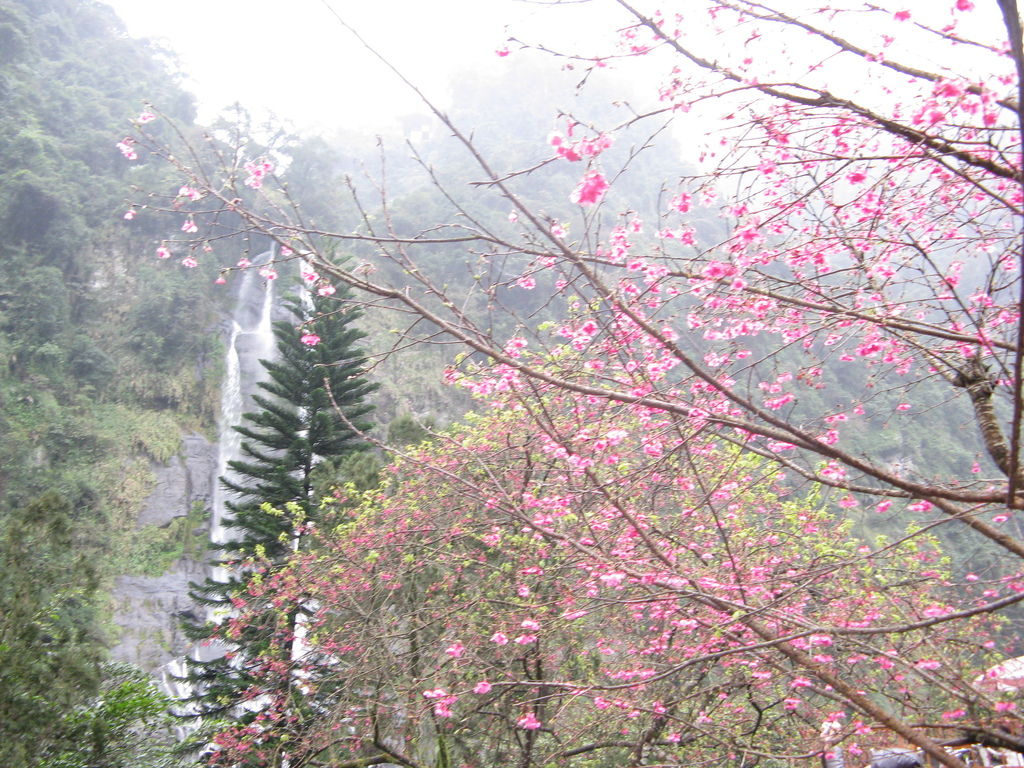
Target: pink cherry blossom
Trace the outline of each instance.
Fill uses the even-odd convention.
[[[536,281],[531,275],[524,275],[517,279],[516,284],[525,290],[533,290],[536,286]]]
[[[587,172],[583,179],[570,196],[570,200],[581,205],[594,205],[600,201],[609,187],[609,185],[603,174],[600,171],[592,170]]]
[[[527,730],[538,730],[542,725],[531,710],[522,716],[517,721],[517,727]]]
[[[933,92],[936,96],[944,98],[958,98],[964,94],[964,87],[958,83],[947,80],[940,80],[934,88]]]
[[[417,733],[465,730],[528,748],[568,750],[602,738],[642,744],[643,734],[660,733],[657,753],[682,764],[728,762],[732,745],[820,754],[816,725],[842,721],[841,708],[871,723],[937,721],[998,722],[997,692],[961,699],[986,662],[958,648],[991,643],[990,617],[961,609],[1024,590],[1024,575],[981,571],[953,581],[938,542],[921,528],[870,547],[840,514],[861,505],[914,519],[944,517],[998,543],[1006,538],[1005,471],[980,479],[978,462],[901,474],[868,433],[893,418],[925,431],[952,397],[965,401],[974,364],[1010,402],[1019,308],[1008,288],[1019,279],[1020,141],[1012,108],[1015,55],[995,33],[963,68],[955,60],[910,56],[920,29],[898,2],[866,15],[891,23],[843,57],[861,60],[872,87],[828,97],[831,62],[800,42],[843,20],[822,6],[793,26],[740,15],[734,4],[709,0],[706,27],[750,36],[744,51],[707,63],[702,77],[678,53],[704,48],[703,30],[672,9],[624,24],[608,52],[617,63],[657,47],[680,63],[638,84],[663,103],[655,111],[669,116],[728,91],[743,91],[741,108],[721,102],[729,128],[699,140],[700,168],[668,161],[643,197],[624,187],[610,208],[611,158],[596,160],[612,142],[600,129],[568,116],[533,160],[553,171],[551,198],[609,210],[578,209],[559,224],[557,204],[537,207],[508,193],[471,208],[481,220],[450,248],[488,266],[471,271],[498,306],[523,310],[500,335],[476,322],[435,257],[421,259],[399,239],[380,253],[381,277],[364,262],[338,277],[382,300],[393,297],[399,270],[433,288],[400,296],[412,319],[449,314],[435,325],[480,352],[447,367],[444,380],[478,396],[477,421],[453,429],[452,437],[394,456],[386,495],[325,512],[317,546],[253,566],[269,574],[217,633],[230,641],[252,624],[257,605],[322,607],[307,637],[328,676],[342,667],[353,682],[315,727],[317,743],[369,743],[363,714],[376,705],[415,754]],[[290,242],[309,262],[302,277],[323,296],[332,262],[300,245],[310,233],[283,209],[269,219],[261,212],[277,201],[254,194],[228,203],[240,185],[271,185],[272,162],[229,152],[223,169],[202,182],[218,196],[194,212],[184,191],[171,204],[171,232],[186,216],[205,233],[225,206],[261,241]],[[239,745],[269,752],[278,734],[295,734],[288,704],[271,703]],[[259,669],[253,697],[290,681],[292,660],[275,653],[244,661]],[[783,746],[754,728],[756,699],[776,703],[774,716],[794,720]],[[929,42],[955,54],[960,36],[949,10],[969,11],[977,1],[950,0]],[[674,689],[709,658],[722,671],[700,697],[679,699]],[[798,494],[770,456],[777,451],[803,483],[822,481],[819,495]],[[908,62],[938,60],[932,76],[878,66],[888,54]],[[858,755],[855,739],[871,730],[859,719],[842,729],[843,749]],[[415,632],[422,637],[410,670],[394,654]],[[594,50],[561,62],[588,72],[605,52]],[[565,293],[537,314],[547,298],[518,294],[539,284]],[[427,206],[410,231],[442,232]],[[927,402],[914,383],[927,379],[948,391]],[[460,700],[461,694],[503,694],[470,702],[447,724]],[[647,238],[638,213],[660,204]],[[691,744],[691,724],[716,737]],[[285,648],[293,628],[282,626],[277,649]],[[214,765],[245,762],[224,751]],[[188,163],[179,181],[197,184]],[[542,727],[552,738],[524,738]]]
[[[244,167],[248,175],[244,182],[246,186],[255,189],[261,188],[267,175],[273,172],[274,166],[269,160],[262,160],[260,161],[253,161],[245,163]]]
[[[135,140],[129,137],[127,137],[116,144],[117,148],[126,159],[131,160],[136,160],[138,156],[134,148]]]
[[[681,213],[689,212],[691,208],[692,196],[688,193],[684,192],[675,196],[670,203],[670,207]]]
[[[301,344],[302,343],[309,346],[315,346],[320,343],[321,339],[318,335],[312,332],[308,331],[300,337]]]
[[[459,658],[465,653],[465,646],[460,642],[456,642],[445,649],[445,653],[454,658]]]

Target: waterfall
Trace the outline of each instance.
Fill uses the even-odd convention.
[[[221,396],[221,421],[218,438],[218,451],[217,478],[224,477],[228,469],[228,461],[239,454],[240,436],[232,427],[240,423],[242,414],[241,382],[239,357],[236,345],[241,328],[236,320],[232,319],[232,327],[225,359],[225,370]],[[214,485],[209,536],[212,544],[217,545],[224,543],[226,539],[224,521],[225,499],[226,492],[217,480]]]
[[[271,357],[275,348],[272,319],[275,296],[273,280],[265,280],[260,283],[258,274],[252,269],[244,271],[240,288],[225,360],[225,371],[221,397],[221,415],[218,436],[218,461],[210,523],[210,541],[215,547],[227,541],[226,505],[232,496],[231,492],[221,486],[218,478],[230,476],[229,462],[241,458],[241,437],[234,428],[241,424],[243,414],[264,375],[261,360]],[[219,581],[226,581],[226,574],[220,566],[214,568],[213,577]],[[257,258],[261,261],[272,257],[269,252]]]
[[[209,537],[214,552],[230,538],[227,532],[230,521],[227,505],[234,494],[222,487],[219,479],[230,475],[229,462],[241,458],[241,437],[234,428],[242,423],[243,415],[250,407],[259,382],[265,378],[265,371],[260,361],[272,357],[275,347],[272,322],[275,299],[274,280],[262,280],[254,268],[243,271],[227,342],[218,434],[218,460],[210,514]],[[161,689],[174,701],[181,702],[192,694],[191,686],[185,678],[187,667],[184,658],[177,658],[156,671]],[[190,658],[201,661],[219,658],[229,649],[224,644],[211,642],[194,646],[187,652]],[[215,581],[226,582],[230,573],[223,566],[213,565],[210,574]],[[205,618],[218,623],[226,618],[225,613],[211,611]],[[256,264],[273,260],[273,252],[269,251],[255,258]],[[177,729],[179,739],[184,738],[192,728],[184,726]]]

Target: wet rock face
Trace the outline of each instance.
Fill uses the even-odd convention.
[[[152,525],[163,527],[176,517],[184,516],[196,501],[208,509],[212,501],[213,485],[217,459],[217,447],[201,435],[194,433],[183,437],[181,452],[165,465],[155,465],[151,467],[155,480],[154,489],[146,499],[137,518],[136,528]]]
[[[195,609],[188,593],[190,583],[203,581],[208,573],[205,563],[182,557],[160,576],[122,576],[117,578],[112,592],[113,622],[121,630],[116,644],[110,651],[113,659],[134,664],[148,671],[152,671],[184,653],[189,646],[180,629],[181,614]],[[167,526],[176,518],[184,517],[197,502],[209,510],[217,471],[218,447],[199,434],[183,436],[181,452],[165,465],[154,466],[155,486],[141,507],[136,527]]]
[[[130,576],[117,577],[112,595],[115,610],[114,621],[121,630],[117,645],[111,649],[111,658],[133,664],[149,672],[184,654],[190,644],[180,629],[182,614],[195,609],[188,593],[190,582],[200,582],[207,576],[204,564],[183,558],[175,563],[172,569],[158,577]]]

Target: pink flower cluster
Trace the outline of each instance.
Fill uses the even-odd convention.
[[[541,723],[532,711],[528,711],[517,720],[517,727],[527,730],[537,730],[541,728]]]
[[[245,170],[249,174],[244,183],[249,187],[255,189],[262,187],[265,177],[274,171],[274,166],[269,160],[263,159],[264,160],[248,162],[245,165]]]
[[[438,688],[422,692],[424,697],[434,702],[433,712],[436,716],[445,718],[454,716],[450,706],[457,701],[457,697],[449,694],[443,688]]]
[[[131,160],[136,160],[138,156],[134,148],[135,140],[130,137],[125,137],[122,141],[115,144],[117,148],[126,159]]]
[[[582,205],[594,205],[600,201],[609,187],[609,183],[601,172],[596,170],[589,170],[570,196],[572,202]]]
[[[568,138],[557,131],[549,135],[548,142],[555,150],[558,156],[573,162],[579,161],[584,158],[595,157],[612,146],[612,138],[606,134],[600,134],[593,138],[583,138],[574,142],[570,140],[574,127],[570,126],[567,131]]]

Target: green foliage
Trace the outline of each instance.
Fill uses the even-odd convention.
[[[163,373],[173,369],[182,359],[193,359],[210,352],[211,336],[207,331],[210,320],[207,299],[188,275],[180,270],[168,269],[160,277],[141,286],[138,300],[127,314],[128,346],[147,368]]]
[[[394,419],[388,426],[388,444],[397,447],[414,446],[430,439],[431,431],[435,426],[431,418],[426,423],[422,423],[413,418],[411,414],[403,413]]]
[[[282,509],[290,502],[297,503],[307,517],[315,510],[312,469],[323,459],[337,459],[366,448],[359,434],[372,426],[364,417],[373,409],[364,399],[377,388],[360,376],[364,355],[354,345],[365,335],[353,326],[360,314],[346,312],[339,301],[317,296],[308,307],[295,298],[287,303],[294,320],[275,322],[277,360],[263,361],[269,379],[258,385],[266,394],[253,397],[262,410],[244,415],[244,424],[236,429],[243,437],[240,459],[228,462],[233,475],[222,479],[222,484],[241,498],[228,504],[237,536],[227,548],[248,553],[260,543],[271,556],[285,552],[280,535],[290,532],[289,522],[265,514],[263,504]],[[319,335],[319,343],[310,346],[300,339],[307,331]]]
[[[215,366],[202,364],[215,348],[216,306],[207,277],[131,263],[128,254],[152,251],[144,225],[129,227],[117,213],[130,193],[129,165],[113,146],[147,97],[158,99],[187,124],[192,106],[145,44],[130,39],[107,7],[82,0],[0,0],[0,38],[7,42],[0,58],[0,283],[0,437],[10,449],[0,460],[0,503],[8,507],[22,505],[48,488],[58,488],[80,515],[91,513],[99,520],[117,511],[117,474],[140,453],[161,462],[176,453],[182,413],[212,422]],[[132,181],[150,183],[160,171],[137,162]]]
[[[104,680],[99,692],[92,700],[65,716],[62,724],[73,737],[66,749],[40,762],[40,768],[174,768],[195,764],[191,760],[179,754],[172,732],[175,722],[168,712],[169,700],[146,674],[129,665],[108,664],[103,667]]]
[[[311,477],[315,491],[314,497],[322,497],[331,494],[337,487],[350,484],[359,491],[369,490],[379,485],[379,474],[382,467],[382,461],[376,453],[366,450],[352,452],[335,459],[325,459],[312,469]]]
[[[208,516],[204,506],[196,502],[186,515],[174,518],[165,527],[148,526],[136,532],[131,538],[123,555],[124,563],[118,570],[125,573],[156,577],[166,572],[178,559],[185,558],[200,562],[208,548],[207,530],[204,524]]]
[[[101,640],[94,601],[98,585],[96,572],[87,558],[75,553],[73,546],[75,532],[70,505],[56,494],[47,494],[7,516],[0,541],[0,572],[5,574],[4,590],[0,590],[0,736],[8,766],[28,765],[62,747],[71,736],[63,721],[64,716],[90,698],[96,692],[100,679]]]
[[[296,524],[318,517],[318,480],[337,480],[340,474],[364,483],[376,480],[377,461],[367,451],[360,432],[371,428],[365,417],[373,408],[364,400],[377,388],[362,377],[363,354],[355,345],[364,335],[353,326],[359,313],[345,311],[344,294],[335,299],[316,297],[305,302],[294,296],[287,304],[292,320],[275,322],[276,358],[262,361],[268,376],[254,400],[262,410],[246,414],[237,430],[242,436],[241,459],[229,461],[231,476],[221,478],[222,485],[237,496],[226,505],[230,513],[230,540],[223,548],[230,553],[279,560],[300,544]],[[223,717],[248,723],[257,713],[238,706],[254,683],[260,655],[290,655],[290,647],[274,646],[275,633],[282,622],[294,631],[297,615],[294,611],[284,615],[269,605],[260,614],[229,637],[238,650],[231,658],[222,657],[206,661],[190,661],[189,679],[195,692],[192,702],[203,719]],[[250,593],[262,582],[263,574],[246,570],[233,574],[226,583],[210,579],[193,591],[193,598],[200,604],[223,607],[252,599]],[[195,622],[186,622],[185,632],[194,639],[209,639],[212,628]],[[317,334],[319,342],[312,346],[301,339],[307,333]]]
[[[166,411],[137,409],[118,404],[100,404],[95,409],[96,422],[91,426],[99,439],[106,441],[110,444],[128,444],[134,453],[143,455],[159,463],[166,463],[177,453],[180,447],[179,427],[174,413]]]
[[[149,218],[126,223],[120,216],[134,183],[160,188],[167,171],[151,163],[128,163],[113,146],[149,97],[187,126],[193,105],[158,58],[163,52],[131,38],[109,8],[91,0],[0,0],[0,283],[0,436],[6,448],[0,459],[0,569],[6,582],[0,598],[0,751],[4,766],[165,768],[175,763],[146,735],[165,702],[139,672],[100,669],[104,640],[96,602],[118,568],[154,573],[179,553],[196,553],[199,543],[190,537],[194,514],[162,530],[135,531],[135,515],[154,482],[149,462],[165,462],[178,452],[183,429],[201,429],[213,422],[218,367],[208,361],[216,352],[217,306],[211,275],[137,262],[167,232]]]
[[[181,553],[197,553],[189,516],[162,530],[135,531],[136,514],[154,481],[149,462],[166,462],[179,451],[182,431],[207,428],[213,421],[220,368],[209,360],[217,353],[218,299],[214,299],[211,275],[136,261],[140,253],[150,258],[153,240],[167,235],[153,220],[123,221],[120,214],[135,182],[159,188],[164,170],[151,163],[128,163],[113,146],[149,97],[187,125],[191,118],[192,104],[155,56],[159,51],[130,38],[108,7],[85,0],[0,0],[0,281],[0,433],[6,448],[0,462],[0,518],[6,526],[20,524],[14,512],[53,488],[67,501],[71,531],[63,561],[87,563],[93,589],[106,584],[119,569],[154,574]],[[73,699],[64,698],[41,715],[29,704],[17,710],[43,730],[42,721],[55,721]],[[100,649],[90,645],[83,661]]]

